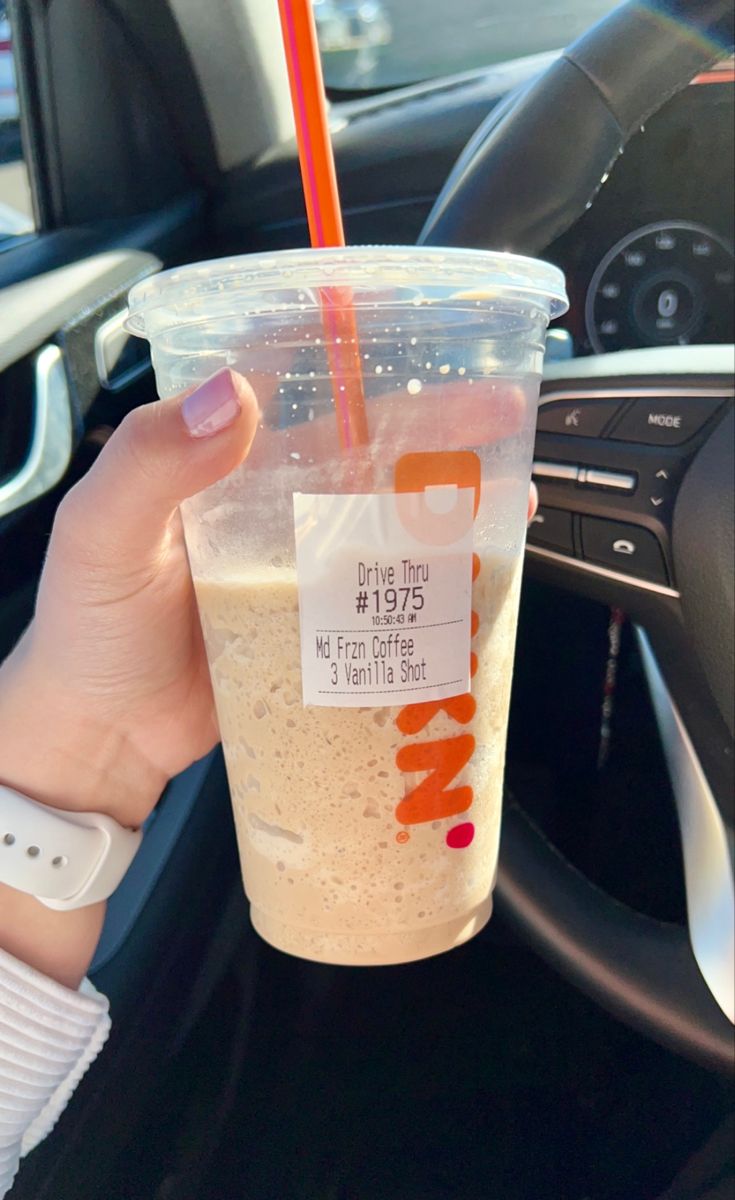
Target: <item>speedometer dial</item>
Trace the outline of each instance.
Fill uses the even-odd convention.
[[[600,263],[591,281],[586,300],[586,322],[588,338],[597,353],[628,348],[696,342],[725,343],[733,340],[733,251],[723,240],[705,227],[686,222],[651,224],[632,233],[613,246]]]

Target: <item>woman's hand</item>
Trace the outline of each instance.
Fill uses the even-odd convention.
[[[218,739],[212,696],[178,510],[179,502],[228,473],[244,459],[255,433],[259,412],[252,390],[242,377],[224,369],[190,395],[154,403],[134,410],[107,443],[92,469],[66,496],[58,510],[39,588],[35,618],[15,651],[0,671],[0,781],[58,807],[107,812],[124,825],[138,826],[146,818],[169,778],[211,749]]]
[[[67,495],[58,510],[39,587],[35,617],[15,651],[0,670],[0,782],[59,808],[106,812],[125,825],[138,826],[152,810],[168,778],[208,751],[218,739],[213,703],[178,511],[178,502],[230,472],[246,455],[257,426],[258,406],[244,378],[223,370],[189,395],[155,403],[132,411],[109,441],[91,470]],[[0,948],[73,989],[86,973],[102,930],[104,902],[66,912],[50,910],[32,897],[0,883]]]

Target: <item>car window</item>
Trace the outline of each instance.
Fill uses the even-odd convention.
[[[6,0],[0,0],[0,246],[6,239],[32,231],[33,223],[31,197],[27,170],[23,158],[20,129],[18,96],[10,19]]]
[[[366,90],[386,88],[468,70],[548,50],[561,49],[616,6],[617,0],[409,0],[313,0],[326,84],[332,90]]]

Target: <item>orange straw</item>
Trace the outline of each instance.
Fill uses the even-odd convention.
[[[311,244],[315,247],[337,247],[345,245],[344,233],[333,152],[329,130],[326,101],[316,29],[311,0],[278,0],[282,31],[296,130],[298,150]],[[332,376],[340,439],[343,449],[368,442],[357,327],[351,292],[343,288],[321,289],[322,316]]]

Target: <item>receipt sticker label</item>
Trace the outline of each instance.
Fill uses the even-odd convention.
[[[300,621],[303,704],[336,707],[377,707],[444,699],[468,691],[470,679],[471,604],[474,488],[441,483],[416,492],[345,495],[295,493],[293,497]]]

